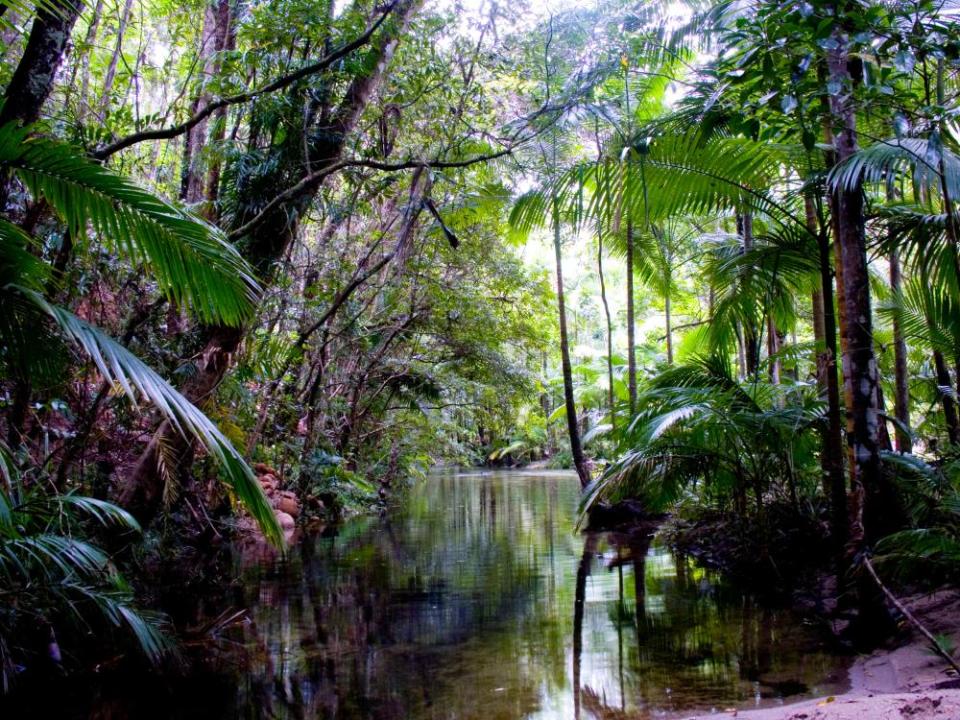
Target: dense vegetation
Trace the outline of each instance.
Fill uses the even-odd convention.
[[[634,3],[611,0],[547,14],[520,4],[373,3],[126,0],[121,4],[17,0],[2,6],[0,234],[0,676],[7,688],[25,666],[92,663],[103,648],[84,649],[93,634],[136,645],[154,662],[168,652],[173,630],[148,608],[153,561],[257,525],[269,542],[283,546],[283,528],[265,489],[288,491],[302,523],[380,507],[437,464],[549,462],[578,471],[587,507],[638,498],[649,513],[672,509],[738,518],[766,557],[770,534],[779,524],[824,528],[823,565],[851,584],[861,617],[875,617],[879,599],[860,565],[875,552],[883,574],[954,580],[960,552],[960,215],[960,140],[955,122],[960,88],[960,11],[947,1]]]

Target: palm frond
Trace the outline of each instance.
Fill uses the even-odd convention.
[[[36,292],[21,288],[21,293],[47,315],[65,335],[88,355],[108,382],[119,385],[136,408],[138,401],[146,400],[154,405],[184,437],[195,437],[220,465],[232,490],[269,539],[279,546],[283,545],[282,531],[259,483],[242,456],[216,426],[197,408],[143,362],[103,332],[62,308],[49,303]]]
[[[96,232],[100,240],[135,263],[147,263],[161,290],[176,304],[190,309],[203,321],[237,326],[251,315],[260,291],[251,269],[220,231],[185,211],[177,208],[90,160],[68,145],[48,138],[29,135],[30,129],[9,124],[0,128],[0,165],[13,171],[36,198],[45,200],[63,220],[72,236],[79,239],[86,236],[89,226]]]
[[[928,196],[932,193],[938,195],[942,191],[941,180],[953,198],[960,197],[960,158],[944,146],[938,134],[934,133],[930,138],[896,138],[880,141],[862,149],[833,168],[828,175],[828,183],[831,187],[852,190],[860,188],[864,183],[887,183],[892,187],[897,175],[906,173],[912,183],[915,197]]]

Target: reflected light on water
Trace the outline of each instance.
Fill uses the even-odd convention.
[[[336,537],[306,539],[288,564],[246,570],[253,624],[250,636],[267,648],[261,664],[251,671],[274,677],[240,680],[240,694],[270,685],[274,712],[280,717],[395,718],[662,718],[684,711],[781,702],[813,693],[835,691],[844,675],[842,664],[823,650],[816,636],[792,613],[762,608],[730,584],[651,541],[649,534],[583,536],[573,532],[578,484],[569,474],[504,473],[440,475],[416,489],[407,506],[381,521],[347,524]]]
[[[846,675],[843,663],[826,652],[815,633],[790,612],[764,608],[729,582],[656,544],[650,533],[581,535],[573,531],[579,486],[573,474],[503,472],[436,476],[414,489],[407,504],[381,518],[357,518],[333,531],[301,538],[283,561],[239,550],[227,558],[225,585],[215,575],[207,596],[169,588],[168,603],[181,603],[181,627],[208,627],[210,617],[243,609],[244,622],[229,623],[184,649],[195,660],[188,675],[132,668],[106,670],[42,697],[57,707],[40,706],[33,694],[17,717],[165,720],[252,718],[358,720],[624,720],[671,717],[693,710],[776,703],[839,690]]]

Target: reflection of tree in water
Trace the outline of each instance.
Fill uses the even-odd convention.
[[[629,534],[588,535],[584,540],[574,617],[574,679],[579,680],[584,649],[583,633],[612,625],[617,636],[618,658],[617,687],[598,688],[575,684],[574,701],[579,718],[581,705],[586,717],[609,719],[649,717],[652,712],[726,706],[760,698],[788,697],[806,691],[840,666],[821,649],[794,614],[758,605],[750,596],[739,593],[719,577],[694,565],[688,557],[674,556],[657,546],[651,551],[652,532],[642,531]],[[606,569],[618,573],[617,597],[601,603],[584,602],[587,574],[601,572],[597,555],[607,558]],[[621,578],[625,567],[633,576],[631,599]]]
[[[242,693],[256,703],[272,703],[277,717],[397,718],[431,717],[442,708],[442,717],[521,717],[537,708],[542,684],[564,680],[564,624],[554,617],[555,603],[544,603],[543,577],[550,577],[555,546],[568,540],[556,537],[557,528],[568,534],[571,521],[543,523],[558,505],[556,482],[484,480],[438,479],[431,491],[415,497],[406,513],[352,535],[301,546],[287,568],[272,577],[250,578],[259,595],[253,613],[256,622],[247,639],[267,638],[257,669],[247,675]],[[575,500],[572,496],[563,505],[568,516]],[[535,651],[536,662],[524,661]]]
[[[100,718],[251,718],[430,719],[493,720],[596,718],[622,720],[652,716],[654,711],[730,705],[760,693],[792,692],[800,681],[811,685],[825,676],[826,655],[806,643],[795,617],[760,608],[713,575],[651,543],[651,533],[575,535],[573,525],[578,493],[576,480],[506,473],[486,476],[436,478],[416,490],[404,510],[380,519],[357,519],[342,526],[335,537],[313,537],[293,547],[284,562],[236,558],[233,583],[222,583],[209,607],[247,608],[247,623],[218,631],[220,645],[199,652],[206,662],[181,679],[148,674],[114,688],[98,678]],[[183,592],[186,623],[202,615],[203,599]]]

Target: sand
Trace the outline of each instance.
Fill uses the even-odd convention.
[[[902,638],[898,646],[882,649],[856,660],[850,668],[850,690],[841,695],[755,710],[735,710],[688,716],[691,720],[718,720],[735,717],[741,720],[960,720],[960,681],[942,659],[931,652],[922,636],[915,631]],[[952,639],[955,647],[960,647],[960,590],[945,590],[904,599],[905,605],[935,634],[944,634]]]

